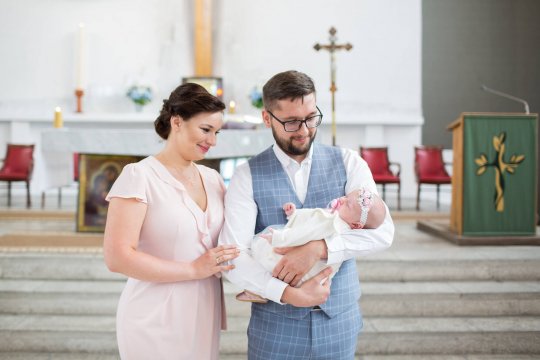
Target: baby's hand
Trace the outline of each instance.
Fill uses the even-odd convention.
[[[283,205],[283,209],[285,213],[287,216],[291,216],[294,212],[296,208],[294,203],[288,202]]]
[[[269,233],[260,234],[259,236],[263,238],[269,242],[270,244],[272,243],[272,239],[274,230],[273,228],[268,228]]]

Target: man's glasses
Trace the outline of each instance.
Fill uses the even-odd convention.
[[[303,120],[297,120],[283,121],[276,117],[273,113],[268,110],[266,110],[273,118],[283,125],[285,132],[295,132],[299,130],[304,123],[307,128],[315,128],[320,125],[322,121],[323,115],[319,108],[316,105],[317,111],[318,110],[319,114],[309,117]]]

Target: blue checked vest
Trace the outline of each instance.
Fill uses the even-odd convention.
[[[303,205],[299,200],[289,179],[271,147],[249,160],[253,189],[253,196],[258,208],[256,224],[256,234],[271,225],[285,224],[287,220],[282,207],[285,202],[293,202],[298,209],[303,208],[326,207],[331,200],[345,195],[345,186],[347,179],[345,167],[340,149],[316,143],[313,143],[313,152],[311,169],[309,178],[306,198]],[[355,260],[353,259],[344,262],[332,280],[331,293],[327,301],[320,306],[327,315],[332,317],[348,309],[352,306],[357,306],[357,302],[360,296],[360,289]],[[273,312],[289,318],[299,319],[305,317],[312,307],[305,308],[288,305],[281,305],[270,301],[265,304],[252,303],[253,310],[260,310]]]

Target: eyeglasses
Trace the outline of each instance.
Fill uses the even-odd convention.
[[[318,110],[319,114],[309,117],[303,120],[297,120],[283,121],[276,117],[273,113],[268,110],[266,110],[273,118],[283,125],[285,132],[295,132],[299,130],[304,123],[307,128],[315,128],[320,125],[322,121],[323,115],[319,108],[316,105],[317,111]]]

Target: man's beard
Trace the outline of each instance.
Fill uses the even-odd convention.
[[[294,156],[304,155],[308,153],[316,136],[317,132],[316,132],[309,138],[309,142],[306,144],[307,146],[301,148],[293,145],[293,138],[287,139],[289,140],[280,139],[274,129],[274,127],[272,127],[273,136],[277,144],[285,153],[289,155]]]

